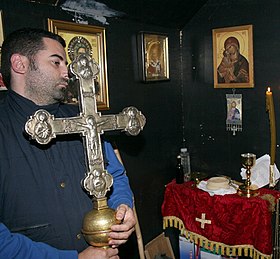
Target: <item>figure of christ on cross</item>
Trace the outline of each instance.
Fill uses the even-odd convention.
[[[107,192],[111,187],[113,180],[111,176],[104,168],[102,149],[100,136],[104,131],[119,130],[123,130],[133,136],[138,135],[143,128],[146,122],[145,116],[134,107],[127,107],[120,113],[116,115],[107,115],[101,116],[101,113],[97,111],[96,92],[95,94],[94,80],[99,71],[98,64],[87,54],[85,53],[78,56],[70,65],[70,71],[79,81],[79,93],[80,115],[76,117],[66,118],[55,118],[44,110],[39,110],[26,122],[25,129],[28,134],[40,144],[47,144],[57,135],[79,133],[83,136],[85,149],[86,159],[88,163],[88,171],[82,182],[85,189],[92,195],[97,198],[104,198]]]

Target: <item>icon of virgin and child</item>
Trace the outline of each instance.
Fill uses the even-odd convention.
[[[249,76],[249,63],[245,56],[240,53],[240,43],[236,37],[231,36],[225,40],[224,45],[223,57],[217,69],[218,79],[218,83],[248,83],[250,79]]]

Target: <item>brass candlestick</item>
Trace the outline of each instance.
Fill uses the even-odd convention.
[[[243,153],[245,154],[241,154],[241,161],[242,165],[246,170],[246,179],[244,184],[239,187],[238,192],[238,193],[240,196],[253,197],[258,195],[258,189],[254,188],[251,184],[251,168],[255,165],[256,159],[256,155],[252,153]]]

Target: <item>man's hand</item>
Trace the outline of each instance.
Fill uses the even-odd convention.
[[[134,227],[136,223],[136,221],[133,210],[125,204],[122,204],[117,208],[116,213],[116,219],[121,221],[121,224],[113,225],[111,228],[112,232],[109,233],[109,239],[110,237],[109,243],[112,247],[113,248],[125,243],[134,230]]]
[[[102,248],[98,248],[90,246],[87,248],[78,255],[78,259],[115,259],[119,259],[118,253],[118,249],[116,248],[110,248],[106,249]]]

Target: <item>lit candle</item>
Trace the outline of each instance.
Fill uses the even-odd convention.
[[[276,154],[276,133],[275,116],[274,107],[272,91],[271,93],[270,88],[269,86],[266,92],[266,111],[268,111],[269,112],[270,128],[271,141],[270,154],[270,165],[269,172],[270,170],[269,181],[269,187],[274,187],[276,184],[274,174],[275,152]]]
[[[271,140],[270,157],[270,164],[273,165],[274,165],[275,161],[276,145],[276,133],[275,116],[273,99],[273,95],[271,91],[269,86],[266,92],[266,112],[267,110],[269,114],[270,126]]]

